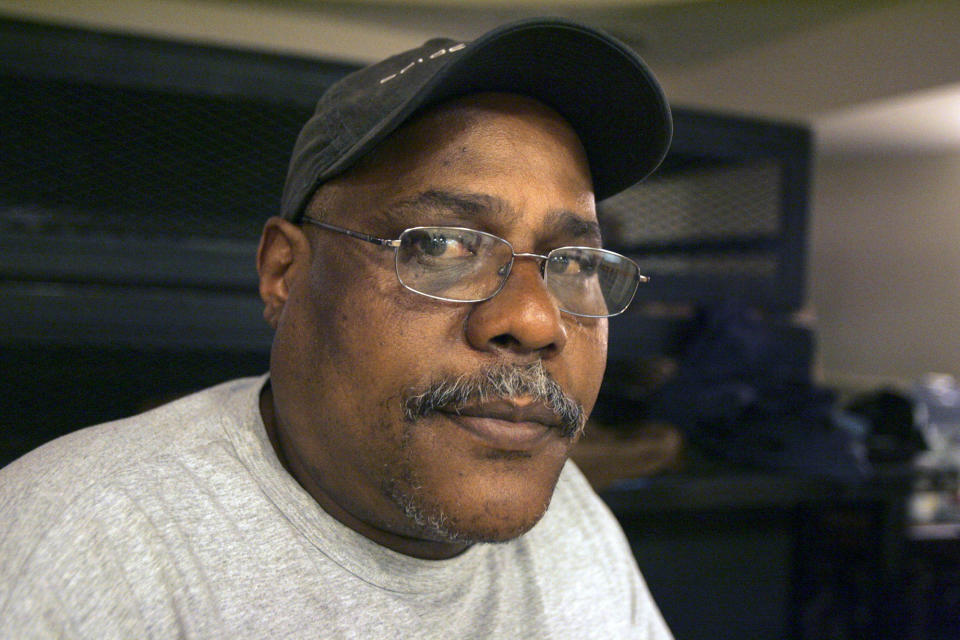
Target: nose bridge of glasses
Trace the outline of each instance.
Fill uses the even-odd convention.
[[[520,252],[513,252],[514,261],[517,258],[526,258],[538,261],[537,262],[542,277],[544,273],[545,266],[548,256],[534,253]]]

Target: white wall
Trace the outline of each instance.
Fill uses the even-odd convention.
[[[869,388],[884,384],[908,385],[925,371],[939,371],[960,376],[960,154],[935,156],[867,157],[825,157],[815,162],[809,253],[808,305],[815,314],[818,343],[817,368],[821,381],[847,388]]]

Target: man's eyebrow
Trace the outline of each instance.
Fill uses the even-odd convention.
[[[499,215],[505,212],[507,208],[505,202],[496,197],[484,194],[457,192],[435,189],[431,189],[416,194],[409,198],[393,203],[385,212],[387,217],[399,216],[412,211],[417,212],[430,211],[440,213],[453,214],[470,218],[489,214]]]
[[[409,221],[405,216],[412,212],[431,212],[451,214],[467,218],[475,218],[483,215],[501,217],[509,215],[511,210],[505,201],[495,196],[478,193],[430,189],[394,203],[384,211],[385,217],[405,224]],[[600,226],[595,220],[591,220],[569,210],[559,210],[549,214],[544,224],[554,235],[601,243],[602,237]]]
[[[602,235],[599,223],[594,220],[587,219],[571,211],[563,210],[552,213],[547,217],[547,225],[555,230],[560,235],[580,240],[594,241],[599,245],[602,241]]]

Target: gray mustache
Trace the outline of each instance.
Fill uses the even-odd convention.
[[[582,406],[564,391],[545,369],[540,360],[524,365],[496,365],[484,368],[475,373],[435,380],[422,389],[410,390],[404,397],[403,406],[406,419],[412,422],[441,410],[452,411],[493,400],[524,396],[531,397],[545,405],[558,416],[561,435],[567,438],[574,438],[583,430],[586,420]]]

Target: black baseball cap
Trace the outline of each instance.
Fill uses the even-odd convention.
[[[658,83],[639,56],[622,43],[601,31],[561,19],[530,19],[505,24],[468,43],[439,38],[349,74],[330,87],[319,100],[314,114],[302,129],[295,144],[282,197],[281,216],[297,222],[318,186],[347,170],[418,112],[449,99],[477,92],[503,92],[527,95],[553,108],[571,124],[586,149],[597,200],[612,196],[644,178],[660,164],[668,149],[673,130],[669,106]]]

